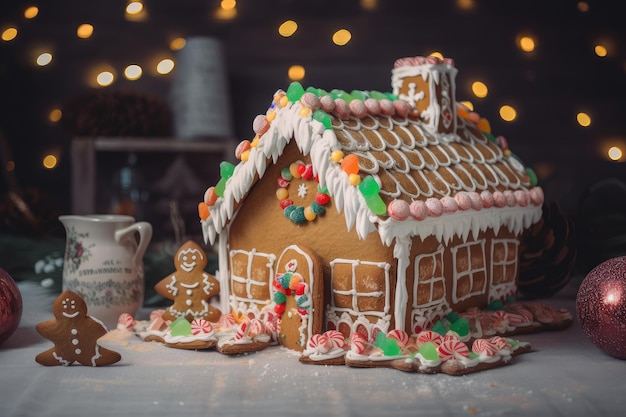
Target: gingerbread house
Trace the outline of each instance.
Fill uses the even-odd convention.
[[[376,332],[397,329],[416,334],[448,314],[515,297],[518,272],[519,241],[522,233],[541,218],[543,195],[532,172],[511,152],[505,139],[492,135],[488,122],[455,101],[455,62],[433,57],[416,57],[397,60],[392,71],[392,92],[305,89],[295,82],[285,91],[277,91],[267,112],[254,120],[255,139],[242,142],[237,149],[238,165],[222,163],[220,183],[208,189],[199,208],[204,239],[218,248],[222,311],[259,318],[266,314],[280,314],[279,343],[296,350],[304,350],[309,336],[334,328],[347,336],[356,331],[371,338]]]

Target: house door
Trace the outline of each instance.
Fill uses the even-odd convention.
[[[296,245],[292,245],[286,248],[279,257],[273,287],[276,310],[280,315],[278,326],[278,341],[287,348],[298,351],[302,351],[306,348],[309,337],[314,334],[321,333],[323,320],[323,274],[321,263],[313,251]]]

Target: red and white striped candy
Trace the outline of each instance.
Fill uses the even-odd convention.
[[[325,334],[313,334],[309,339],[307,344],[308,348],[316,352],[323,353],[328,352],[331,348],[331,342]]]
[[[117,324],[117,329],[122,330],[132,330],[134,326],[134,320],[132,316],[127,313],[123,313],[119,316]]]
[[[409,342],[410,339],[408,334],[404,331],[399,329],[392,329],[387,335],[387,337],[394,339],[399,344],[397,345],[401,348],[405,348]]]
[[[167,328],[167,323],[161,318],[163,317],[158,316],[150,322],[150,324],[148,328],[149,331],[161,331]]]
[[[510,344],[508,343],[506,339],[500,336],[495,336],[491,338],[490,337],[489,341],[498,351],[503,350],[510,350],[511,348]]]
[[[346,341],[344,335],[340,332],[336,330],[330,330],[326,332],[325,333],[325,334],[329,340],[333,348],[338,348],[343,349],[347,347]]]
[[[150,314],[150,318],[149,316],[150,321],[152,321],[156,319],[161,317],[165,311],[166,310],[160,309],[156,309],[158,310],[153,310]]]
[[[443,337],[438,333],[430,330],[426,330],[419,333],[417,337],[417,345],[420,346],[427,342],[432,342],[435,346],[439,346],[443,341]]]
[[[440,357],[442,361],[448,360],[454,358],[464,357],[468,357],[469,353],[469,350],[466,344],[457,339],[451,338],[446,338],[437,348]]]
[[[191,330],[193,335],[204,334],[208,334],[212,332],[213,328],[210,322],[206,320],[202,319],[194,319],[191,323]]]
[[[472,345],[472,351],[477,354],[486,356],[490,357],[497,356],[499,349],[492,343],[486,339],[475,339]]]
[[[263,322],[261,320],[257,319],[252,319],[250,322],[249,332],[249,336],[253,338],[257,336],[265,333],[265,326]]]
[[[250,319],[246,318],[245,320],[240,323],[238,327],[235,335],[235,339],[238,340],[242,339],[248,335],[250,326]]]
[[[357,354],[362,354],[366,351],[367,347],[367,341],[365,337],[361,333],[355,332],[350,335],[350,350]]]
[[[232,314],[225,314],[220,317],[218,321],[218,325],[219,327],[227,329],[232,327],[237,323],[235,319]]]

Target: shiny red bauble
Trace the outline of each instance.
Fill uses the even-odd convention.
[[[13,278],[4,270],[0,267],[0,345],[15,331],[19,324],[22,312],[22,300],[20,292]]]
[[[596,346],[609,355],[622,359],[626,359],[626,256],[611,259],[602,263],[589,272],[579,287],[576,300],[576,311],[579,324],[586,335]]]

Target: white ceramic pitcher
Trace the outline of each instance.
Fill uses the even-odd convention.
[[[116,328],[118,317],[124,312],[134,316],[143,303],[144,287],[143,257],[152,236],[152,226],[146,222],[135,222],[134,217],[123,215],[64,215],[59,217],[66,230],[66,244],[63,269],[63,290],[71,290],[82,296],[88,307],[88,314],[102,321],[108,329]]]

